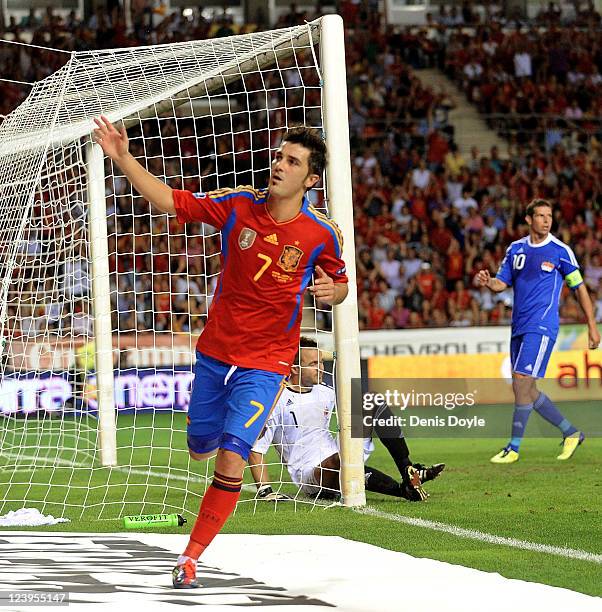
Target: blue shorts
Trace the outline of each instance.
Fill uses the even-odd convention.
[[[526,333],[511,338],[511,346],[510,350],[511,356],[512,371],[518,373],[537,378],[544,377],[548,362],[556,340],[547,336],[536,333]]]
[[[284,386],[285,377],[281,374],[255,369],[242,368],[221,362],[197,351],[197,359],[194,369],[195,375],[188,412],[188,447],[193,451],[199,453],[210,453],[221,447],[233,451],[247,459],[252,446],[260,434]]]

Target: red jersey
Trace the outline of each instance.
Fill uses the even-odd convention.
[[[223,189],[207,193],[174,190],[174,203],[180,223],[203,221],[221,230],[222,242],[221,260],[222,268],[205,327],[197,343],[197,349],[204,354],[232,365],[288,374],[298,349],[304,292],[317,264],[337,283],[346,283],[345,265],[341,257],[343,240],[339,228],[323,214],[314,209],[305,197],[298,215],[289,221],[279,223],[272,218],[267,208],[268,191],[244,186],[234,189]]]

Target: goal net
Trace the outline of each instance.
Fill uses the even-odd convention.
[[[334,217],[344,234],[351,291],[348,301],[332,310],[305,299],[302,334],[314,337],[325,354],[338,354],[331,383],[337,385],[337,424],[341,445],[343,502],[354,506],[363,502],[361,442],[350,437],[350,379],[359,376],[353,235],[342,21],[334,15],[299,27],[219,39],[134,48],[73,53],[63,68],[34,86],[28,98],[0,124],[0,372],[0,514],[29,505],[58,516],[104,518],[143,513],[184,512],[195,513],[213,472],[213,464],[190,461],[186,441],[186,414],[190,393],[195,342],[204,325],[220,271],[221,238],[215,228],[200,223],[182,224],[150,207],[91,139],[93,118],[103,114],[127,127],[131,153],[155,176],[175,187],[201,192],[244,185],[266,186],[272,156],[288,126],[305,125],[322,129],[329,149],[329,168],[321,187],[307,194],[316,208]],[[315,503],[294,486],[277,453],[271,450],[264,457],[272,487],[301,503]],[[249,472],[240,503],[254,509],[259,501]]]

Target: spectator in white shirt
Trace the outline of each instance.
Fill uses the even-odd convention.
[[[409,212],[407,208],[406,201],[403,196],[403,192],[401,188],[397,186],[398,187],[394,187],[392,194],[392,204],[391,213],[398,223],[403,224],[410,222],[406,217]]]
[[[489,214],[486,218],[486,222],[483,231],[485,242],[490,244],[494,243],[497,237],[498,233],[498,229],[495,225],[495,217]]]
[[[515,76],[518,78],[528,78],[532,76],[532,67],[531,56],[525,49],[514,54],[514,58]]]
[[[81,256],[74,247],[71,247],[63,265],[63,271],[62,278],[60,279],[62,291],[68,299],[82,297],[88,295],[90,288],[90,281],[88,265],[88,261]]]
[[[495,304],[494,301],[494,294],[490,291],[486,290],[486,288],[482,287],[481,288],[472,292],[474,298],[478,304],[481,310],[488,311],[493,310]],[[485,289],[485,291],[482,290]]]
[[[387,253],[389,246],[389,241],[386,237],[381,234],[379,234],[376,239],[376,243],[372,250],[372,260],[375,265],[377,265],[387,259]]]
[[[460,175],[451,175],[447,181],[446,186],[449,202],[452,203],[457,199],[461,197],[462,193],[462,189],[463,183]]]
[[[387,252],[386,259],[379,264],[380,273],[383,276],[390,287],[395,290],[399,290],[403,284],[400,275],[401,262],[397,258],[397,253],[395,247],[388,247]]]
[[[426,189],[431,179],[431,172],[426,167],[426,163],[422,158],[419,163],[419,167],[414,169],[412,172],[412,185],[421,189]]]
[[[473,60],[464,66],[463,70],[465,75],[469,81],[476,81],[482,75],[483,69],[480,63]]]
[[[468,216],[468,209],[471,208],[478,209],[478,204],[474,198],[470,195],[470,191],[465,188],[462,191],[462,196],[456,199],[453,203],[453,205],[464,219]]]
[[[407,252],[407,258],[404,258],[403,263],[405,272],[404,277],[404,284],[406,284],[408,280],[414,277],[419,271],[422,263],[422,260],[417,257],[415,249],[411,248]]]
[[[398,293],[395,289],[391,288],[385,280],[381,280],[379,283],[379,293],[377,296],[377,301],[380,307],[387,313],[389,313],[393,307],[395,303],[395,299]]]

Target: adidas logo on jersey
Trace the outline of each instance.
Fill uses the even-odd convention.
[[[274,233],[264,237],[264,241],[274,245],[279,245],[278,239],[276,233]]]
[[[532,365],[530,364],[528,364],[525,368],[525,370],[530,371],[534,370],[533,369]]]
[[[288,406],[294,403],[292,399],[290,398],[289,398],[286,403],[286,406]]]

